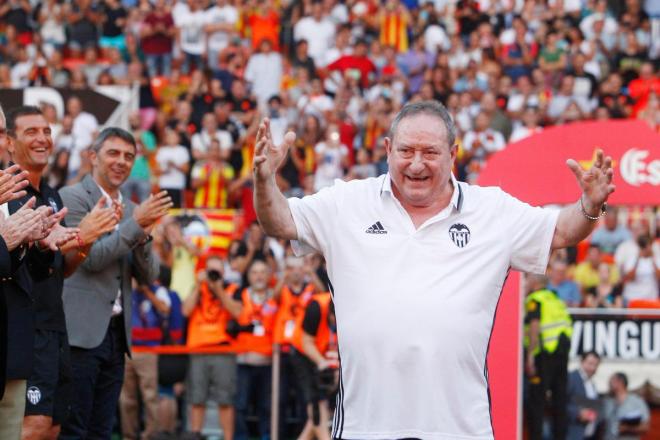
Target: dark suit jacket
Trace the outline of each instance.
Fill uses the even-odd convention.
[[[566,440],[583,440],[586,424],[578,420],[578,416],[581,409],[585,408],[585,402],[590,399],[587,398],[585,385],[578,370],[574,370],[568,374],[567,391],[567,398],[568,404],[567,408],[568,424],[569,422]],[[603,414],[599,411],[597,423],[597,433],[600,427],[599,425],[602,421]],[[593,406],[599,408],[601,402],[593,401]],[[592,406],[586,405],[588,407]]]

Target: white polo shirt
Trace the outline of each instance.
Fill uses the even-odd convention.
[[[289,199],[289,205],[296,225],[299,241],[294,243],[294,251],[300,255],[315,250],[325,255],[335,304],[341,365],[340,388],[333,425],[333,438],[350,439],[492,439],[486,358],[496,308],[503,284],[510,268],[528,272],[545,273],[558,212],[530,206],[493,187],[484,188],[454,181],[454,193],[449,206],[416,230],[409,216],[392,193],[389,174],[376,178],[341,182],[302,199]]]

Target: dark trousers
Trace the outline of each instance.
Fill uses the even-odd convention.
[[[527,413],[528,417],[529,440],[543,440],[543,422],[547,391],[551,392],[552,440],[565,440],[566,436],[568,423],[566,410],[568,401],[567,396],[567,385],[568,373],[567,369],[569,348],[563,344],[553,353],[542,352],[535,357],[536,377],[529,378],[529,389]]]
[[[71,347],[71,360],[73,376],[73,398],[69,417],[63,425],[59,439],[64,440],[92,439],[107,440],[111,438],[112,430],[116,417],[118,401],[123,382],[126,345],[122,319],[113,318],[103,341],[98,347],[91,349],[84,349],[76,347]]]
[[[254,366],[239,364],[238,369],[237,393],[235,409],[236,409],[236,419],[235,440],[247,440],[249,436],[247,421],[248,408],[251,400],[256,408],[258,418],[259,436],[260,440],[266,440],[270,438],[270,418],[271,382],[272,366]]]

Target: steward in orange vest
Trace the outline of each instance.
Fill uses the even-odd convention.
[[[292,343],[296,351],[293,357],[293,365],[305,398],[308,416],[306,424],[299,438],[309,438],[313,436],[320,438],[327,438],[330,434],[327,427],[329,422],[330,412],[328,404],[329,394],[336,389],[337,377],[335,368],[338,366],[334,309],[329,292],[315,294],[307,305],[302,322],[296,327]]]
[[[304,314],[305,307],[318,287],[316,286],[322,285],[318,277],[313,271],[309,271],[312,279],[306,283],[305,275],[306,269],[302,258],[288,257],[286,261],[285,273],[281,281],[275,288],[279,303],[279,311],[276,319],[275,338],[275,342],[284,345],[283,352],[288,352],[288,344],[291,344],[295,329],[302,321]]]

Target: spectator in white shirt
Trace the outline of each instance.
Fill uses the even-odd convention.
[[[190,166],[190,156],[188,151],[184,146],[180,145],[180,138],[178,132],[172,129],[167,129],[165,136],[165,141],[164,145],[160,146],[156,154],[156,159],[158,170],[158,183],[161,190],[166,190],[172,199],[174,209],[182,207],[182,193],[185,188],[186,182],[186,175]]]
[[[238,10],[226,0],[216,0],[216,5],[205,11],[206,23],[205,31],[209,33],[208,40],[208,65],[214,71],[219,69],[219,55],[228,45],[231,39],[236,33],[236,27],[239,17]]]
[[[190,72],[192,62],[198,70],[202,65],[202,57],[206,51],[206,39],[205,26],[207,22],[207,17],[203,8],[205,3],[204,0],[188,0],[188,10],[181,8],[178,16],[173,14],[174,23],[179,29],[179,44],[184,57],[183,64],[181,68],[182,73],[187,74]]]
[[[623,265],[623,280],[624,284],[623,293],[624,300],[627,304],[632,300],[642,299],[643,300],[658,300],[660,294],[659,290],[660,268],[660,258],[653,254],[652,241],[649,235],[642,235],[637,241],[639,249],[638,255],[634,258],[628,258]]]
[[[547,116],[554,121],[564,117],[566,111],[570,109],[571,104],[575,104],[579,109],[582,114],[587,114],[591,112],[592,107],[587,97],[574,95],[574,76],[568,75],[562,78],[558,94],[554,95],[551,100],[547,110]]]
[[[509,140],[510,143],[516,142],[541,131],[544,129],[539,124],[539,111],[537,107],[528,106],[522,115],[522,123],[514,129]]]
[[[539,101],[538,95],[534,90],[531,80],[528,76],[524,75],[516,80],[515,92],[508,98],[506,111],[510,116],[515,118],[521,115],[526,107],[538,107],[540,102]]]
[[[260,108],[264,108],[268,99],[278,94],[280,89],[282,77],[283,69],[282,57],[278,52],[274,51],[272,42],[268,39],[264,38],[259,45],[259,52],[252,55],[247,64],[244,77],[251,85],[252,94],[256,97]]]
[[[335,34],[335,24],[326,16],[324,16],[323,5],[321,1],[315,0],[312,5],[311,16],[306,16],[299,20],[294,27],[294,40],[298,41],[302,39],[306,40],[309,44],[309,55],[313,58],[317,68],[324,67],[324,62],[325,52],[332,47]]]
[[[81,165],[82,161],[81,155],[92,143],[97,133],[99,126],[98,122],[95,116],[90,113],[84,111],[81,100],[76,96],[71,96],[67,102],[66,108],[73,121],[72,133],[74,142],[69,162],[69,173],[70,177],[75,177]]]
[[[463,142],[463,149],[472,156],[481,159],[486,157],[492,153],[504,149],[505,145],[505,140],[501,133],[489,127],[490,123],[490,119],[486,113],[480,112],[475,119],[474,129],[466,133]]]
[[[197,161],[205,159],[209,147],[213,138],[218,139],[222,149],[231,149],[233,142],[231,135],[228,131],[218,129],[218,125],[216,117],[214,113],[205,113],[202,119],[202,128],[200,132],[193,135],[191,139],[192,155],[195,161]]]
[[[344,170],[348,163],[348,148],[341,143],[337,125],[330,125],[326,132],[326,139],[315,146],[317,168],[315,173],[314,186],[315,191],[319,191],[322,188],[333,185],[335,179],[342,179],[344,176]]]

